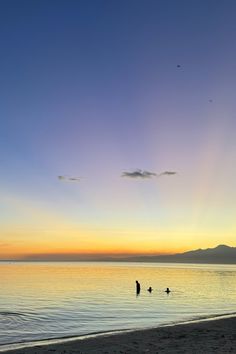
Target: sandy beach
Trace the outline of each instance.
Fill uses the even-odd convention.
[[[80,340],[77,339],[73,341],[58,344],[42,345],[38,345],[30,348],[26,348],[8,351],[3,353],[20,354],[49,354],[53,353],[64,354],[96,354],[101,353],[105,354],[120,353],[128,353],[132,354],[141,353],[148,353],[155,354],[159,353],[172,354],[198,354],[205,353],[207,354],[216,353],[220,354],[225,353],[236,353],[236,317],[222,319],[205,321],[196,323],[192,323],[152,329],[139,330],[132,332],[115,334]]]

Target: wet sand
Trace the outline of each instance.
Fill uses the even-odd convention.
[[[211,354],[236,353],[236,317],[222,319],[165,327],[161,327],[153,329],[138,330],[133,332],[115,334],[86,339],[80,340],[77,339],[73,341],[58,344],[42,345],[38,345],[34,347],[9,351],[3,353],[16,354],[50,354],[54,353],[59,354],[100,354],[127,353],[132,354],[143,353],[160,354],[158,353],[173,354]]]

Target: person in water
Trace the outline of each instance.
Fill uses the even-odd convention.
[[[165,291],[168,295],[171,291],[168,287]]]
[[[153,289],[151,288],[153,287],[150,287],[146,290],[151,293]]]
[[[137,295],[140,294],[141,287],[139,282],[136,280],[136,293]]]

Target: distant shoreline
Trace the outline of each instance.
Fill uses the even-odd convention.
[[[120,330],[108,332],[96,333],[86,335],[44,340],[42,340],[26,343],[19,343],[0,346],[0,353],[19,354],[45,354],[53,352],[66,354],[79,353],[87,354],[94,353],[126,353],[123,347],[127,347],[127,353],[145,353],[148,349],[148,353],[155,353],[159,351],[166,354],[173,353],[184,353],[189,354],[190,352],[213,353],[236,353],[236,313],[231,314],[217,315],[211,317],[201,318],[179,323],[173,323],[155,327],[140,329]],[[175,351],[177,347],[181,347],[181,352]]]
[[[120,254],[115,256],[111,255],[97,254],[89,254],[85,255],[81,254],[75,254],[71,255],[65,254],[57,254],[53,253],[45,255],[43,254],[37,254],[25,256],[25,258],[16,260],[12,259],[4,260],[0,261],[11,262],[107,262],[148,263],[159,263],[204,264],[223,264],[230,265],[236,264],[236,247],[232,247],[225,245],[219,245],[214,248],[199,249],[182,253],[159,255],[133,255],[124,255]]]
[[[147,261],[121,260],[0,260],[0,264],[3,263],[56,263],[109,263],[115,263],[119,264],[126,263],[133,264],[131,263],[140,264],[164,264],[169,265],[167,264],[186,265],[203,265],[210,266],[208,265],[236,266],[236,260],[234,263],[230,262],[226,263],[208,262],[197,262],[169,261]]]

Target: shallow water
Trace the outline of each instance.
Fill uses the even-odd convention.
[[[23,263],[17,262],[1,262],[0,267],[0,344],[15,343],[51,338],[56,338],[122,329],[130,329],[155,326],[216,315],[234,313],[236,308],[236,265],[204,265],[170,264],[128,263],[98,263],[34,262]],[[135,282],[137,278],[141,284],[141,294],[137,297],[135,293]],[[168,296],[164,291],[167,286],[173,291]],[[150,294],[146,290],[150,285],[155,290]]]

